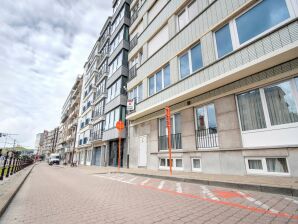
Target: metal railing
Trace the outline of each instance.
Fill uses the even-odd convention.
[[[136,77],[137,75],[137,67],[136,66],[138,65],[134,65],[129,71],[128,79],[129,81]]]
[[[6,152],[6,155],[2,155],[0,152],[0,181],[4,179],[4,178],[8,178],[11,174],[12,175],[28,166],[34,163],[34,159],[33,159],[28,156],[21,156],[19,151],[9,151],[11,152]]]
[[[209,129],[196,130],[196,140],[197,148],[212,148],[217,147],[219,146],[218,141],[218,135],[217,128],[207,128]]]
[[[181,133],[171,134],[171,143],[172,149],[182,149],[182,146]],[[158,146],[159,150],[168,150],[168,136],[166,135],[164,136],[159,136],[158,141]]]
[[[137,45],[138,41],[138,34],[136,34],[132,40],[130,42],[130,51]]]
[[[97,132],[93,132],[91,135],[91,141],[100,140],[102,139],[103,132],[101,131],[95,131]]]

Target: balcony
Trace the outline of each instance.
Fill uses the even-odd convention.
[[[134,11],[134,12],[131,16],[131,22],[130,24],[131,26],[138,17],[138,10]]]
[[[137,69],[136,65],[137,67],[136,63],[129,71],[128,77],[128,81],[129,81],[133,79],[137,76]]]
[[[201,149],[206,148],[215,148],[219,146],[218,139],[218,134],[216,126],[215,128],[210,128],[206,129],[196,130],[196,142],[197,148]]]
[[[92,133],[91,136],[91,141],[102,140],[103,132],[101,131],[96,131]]]
[[[138,43],[138,32],[130,42],[130,52]]]
[[[99,84],[100,80],[101,81],[103,77],[108,75],[109,71],[108,69],[101,69],[98,73],[97,75],[96,73],[95,79],[95,83],[96,85]]]
[[[172,149],[182,149],[181,133],[176,133],[178,134],[172,134],[171,137],[171,145]],[[158,145],[159,151],[166,150],[168,150],[168,136],[166,135],[164,136],[159,136],[158,141]]]

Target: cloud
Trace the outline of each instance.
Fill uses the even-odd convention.
[[[0,11],[0,68],[0,132],[13,133],[19,134],[17,138],[18,142],[23,145],[33,147],[36,133],[41,132],[45,129],[52,129],[59,125],[62,107],[78,74],[82,74],[84,64],[107,18],[111,13],[112,5],[111,1],[93,0],[45,0],[41,1],[29,0],[18,1],[2,0]]]

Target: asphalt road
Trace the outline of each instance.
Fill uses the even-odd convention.
[[[298,223],[298,198],[288,197],[280,195],[216,187],[136,176],[128,174],[100,174],[77,168],[65,168],[61,166],[49,166],[44,163],[36,166],[0,220],[0,224],[28,223],[33,224],[62,223],[60,224],[95,223],[200,223],[224,223],[228,224],[237,223],[261,223]]]

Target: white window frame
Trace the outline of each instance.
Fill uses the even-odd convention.
[[[265,88],[277,85],[284,82],[290,82],[290,85],[292,92],[295,104],[296,104],[297,114],[298,112],[298,87],[295,82],[295,78],[298,78],[298,77],[295,77],[290,79],[280,80],[269,85],[265,85],[261,87],[252,89],[253,90],[259,89],[261,101],[263,111],[264,113],[266,128],[258,129],[243,131],[240,116],[240,112],[238,102],[238,95],[251,91],[249,90],[236,94],[235,96],[237,109],[239,126],[240,126],[241,133],[245,134],[246,133],[252,133],[266,131],[281,129],[293,128],[298,126],[298,122],[289,123],[276,125],[272,125],[270,119],[266,98],[264,91],[264,87]]]
[[[173,162],[172,163],[172,168],[173,170],[182,171],[184,170],[184,167],[183,158],[178,157],[174,158],[176,157],[172,158]],[[169,158],[167,157],[163,158],[159,158],[159,169],[162,170],[169,170],[170,168],[168,162]],[[182,167],[176,167],[176,161],[177,159],[181,159],[182,161]],[[165,166],[161,166],[160,163],[161,165],[161,160],[164,159],[165,161]]]
[[[275,156],[271,157],[245,157],[245,163],[247,174],[251,174],[266,175],[283,176],[290,176],[291,174],[289,166],[287,157],[283,156]],[[289,173],[275,172],[268,172],[266,160],[266,158],[284,158],[286,161],[288,172]],[[248,160],[261,160],[262,166],[262,170],[250,169],[249,168]]]
[[[289,12],[289,18],[282,22],[268,29],[254,37],[241,44],[240,45],[239,36],[237,30],[236,19],[240,17],[247,12],[253,8],[257,5],[263,1],[259,1],[254,4],[247,9],[242,12],[231,20],[226,23],[217,29],[213,31],[213,40],[215,48],[216,58],[220,59],[218,55],[215,33],[227,24],[229,25],[231,38],[232,42],[232,46],[233,50],[225,55],[220,58],[222,58],[226,56],[228,54],[234,51],[243,46],[247,45],[260,37],[265,35],[278,27],[279,27],[285,24],[294,18],[298,16],[298,3],[293,0],[285,0],[286,5]]]
[[[178,56],[178,66],[179,76],[180,80],[184,79],[190,76],[194,73],[199,71],[200,70],[204,67],[203,60],[203,54],[202,57],[202,67],[194,71],[193,71],[192,67],[193,61],[191,54],[191,50],[197,46],[197,45],[201,45],[201,42],[200,41],[190,47],[188,50]],[[181,75],[180,61],[180,57],[186,55],[184,54],[188,54],[189,66],[188,64],[190,73],[186,76],[182,78]],[[202,55],[202,52],[201,53]]]
[[[170,69],[170,65],[169,63],[167,64],[161,68],[161,69],[154,73],[154,75],[148,77],[148,96],[152,96],[160,92],[167,87],[165,87],[164,78],[164,71],[167,66],[169,66],[169,70]],[[161,84],[162,86],[161,91],[160,89],[157,93],[156,88],[157,84],[156,81],[156,77],[157,73],[158,73],[161,72],[162,79],[162,83]],[[154,77],[154,91],[152,95],[150,95],[150,84],[149,79],[151,78]],[[170,72],[170,77],[171,75],[171,70]],[[170,82],[170,84],[169,87],[171,84]]]
[[[192,4],[196,4],[197,9],[199,12],[197,2],[198,1],[194,0],[192,1],[185,6],[182,10],[180,10],[176,17],[177,17],[177,30],[179,31],[181,30],[188,25],[191,20],[190,21],[189,14],[189,8]],[[186,15],[186,22],[184,26],[182,27],[180,27],[179,22],[179,16],[183,14],[185,11]]]
[[[201,172],[202,170],[202,159],[199,157],[195,157],[191,158],[192,171],[195,172]],[[199,160],[200,162],[200,168],[194,168],[194,160]]]
[[[141,100],[139,100],[140,98],[139,93],[139,89],[142,88],[143,88],[143,84],[142,82],[140,83],[130,91],[128,93],[128,99],[136,99],[136,103],[135,101],[136,104],[141,102],[143,100],[143,96],[142,95]],[[136,91],[136,96],[134,95],[134,91]],[[142,91],[143,93],[143,90]]]

